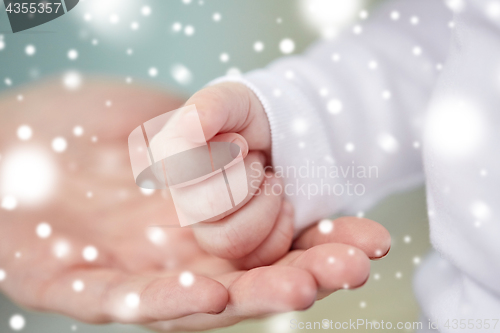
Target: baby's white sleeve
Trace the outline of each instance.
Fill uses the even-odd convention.
[[[421,184],[423,179],[420,145],[423,114],[449,48],[451,12],[440,0],[402,0],[390,2],[370,15],[369,19],[359,22],[345,31],[335,40],[318,42],[302,55],[282,58],[264,69],[251,72],[240,78],[224,77],[223,81],[232,80],[243,82],[255,92],[267,111],[272,133],[272,161],[277,175],[284,178],[284,192],[295,208],[297,229],[301,229],[320,219],[340,212],[352,214],[366,209],[387,194]]]
[[[500,329],[500,190],[500,0],[471,0],[457,3],[463,6],[454,19],[455,25],[448,59],[434,91],[424,132],[424,161],[426,174],[427,196],[432,244],[439,253],[423,263],[417,275],[415,286],[417,296],[427,317],[440,324],[439,332],[476,332]],[[464,330],[463,322],[468,324]]]

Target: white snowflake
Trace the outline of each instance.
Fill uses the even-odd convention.
[[[464,10],[465,6],[465,1],[463,0],[446,0],[446,4],[452,11],[456,12],[460,12]]]
[[[382,133],[378,136],[377,140],[378,144],[385,152],[389,153],[393,153],[397,152],[399,148],[399,144],[397,140],[391,134],[387,133]]]
[[[253,46],[253,47],[256,53],[257,52],[262,52],[264,49],[264,43],[260,41],[256,41]]]
[[[73,49],[69,50],[67,55],[70,60],[76,60],[78,58],[78,54],[79,55],[77,50]]]
[[[76,90],[80,88],[82,83],[82,78],[79,72],[73,71],[69,71],[63,75],[63,79],[62,79],[64,87],[69,90]]]
[[[52,233],[52,228],[48,223],[44,222],[41,223],[37,225],[36,232],[38,236],[39,237],[43,239],[50,237],[50,236]]]
[[[25,47],[25,52],[28,56],[32,56],[35,55],[36,51],[36,50],[35,46],[30,44]]]
[[[151,7],[147,6],[143,6],[141,9],[141,14],[144,16],[150,16],[152,12]]]
[[[195,28],[193,26],[189,25],[187,25],[186,27],[185,25],[184,32],[186,36],[192,36],[195,32]]]
[[[16,314],[12,316],[9,321],[9,324],[12,330],[17,331],[18,331],[22,330],[25,326],[26,322],[24,317],[23,316],[19,314]]]
[[[195,279],[194,275],[190,272],[186,271],[186,272],[181,273],[179,277],[179,282],[182,286],[187,287],[188,287],[192,286],[195,281]]]
[[[156,77],[158,74],[158,69],[154,67],[151,67],[148,71],[149,76],[152,77]]]
[[[30,126],[26,125],[21,125],[17,130],[17,135],[20,140],[25,141],[31,139],[33,132]]]
[[[355,146],[352,142],[348,142],[345,146],[345,150],[348,152],[353,152],[355,150]]]
[[[226,72],[226,75],[231,76],[241,76],[242,74],[241,70],[239,68],[235,67],[233,67],[229,68]]]
[[[476,219],[483,220],[487,219],[490,217],[491,213],[490,207],[485,203],[481,201],[477,201],[473,202],[470,209],[472,214]]]
[[[140,296],[136,293],[128,293],[125,298],[125,302],[126,306],[132,309],[136,309],[139,307],[140,303]]]
[[[305,119],[301,118],[296,118],[292,123],[292,128],[295,133],[301,135],[306,133],[309,127],[309,125],[307,121]]]
[[[392,95],[391,91],[387,90],[384,90],[382,93],[382,98],[385,100],[389,100],[392,96]]]
[[[53,246],[53,250],[52,248],[54,255],[58,258],[62,258],[68,255],[70,251],[70,246],[68,242],[63,240],[59,240],[61,241],[57,241]]]
[[[318,224],[318,230],[323,234],[328,234],[332,232],[334,228],[334,225],[332,221],[328,219],[323,219],[325,220],[321,220]]]
[[[175,81],[182,85],[186,85],[190,83],[192,79],[192,74],[190,70],[185,66],[181,64],[176,64],[172,67],[171,72],[171,74]]]
[[[117,24],[120,20],[120,18],[118,14],[117,14],[114,13],[109,16],[109,22],[112,24]]]
[[[334,53],[331,58],[333,62],[339,62],[341,60],[341,56],[337,53]]]
[[[178,32],[182,30],[182,24],[179,22],[174,22],[172,26],[172,30],[175,32]]]
[[[360,25],[355,25],[353,28],[353,33],[356,35],[360,35],[363,31],[363,27]]]
[[[65,138],[61,137],[57,137],[52,140],[52,148],[55,152],[60,153],[64,152],[67,148],[67,142]]]
[[[84,132],[83,127],[81,126],[75,126],[73,129],[73,134],[78,137],[82,136]]]
[[[496,19],[500,18],[500,2],[496,1],[490,1],[486,6],[485,10],[486,10],[487,15],[492,19]]]
[[[392,11],[390,14],[391,19],[395,21],[399,20],[400,18],[400,13],[397,11]]]
[[[76,292],[78,293],[83,291],[85,287],[85,285],[83,281],[81,280],[74,280],[72,284],[72,289]]]
[[[225,63],[229,61],[230,57],[228,53],[224,53],[220,54],[219,58],[221,62]]]
[[[288,38],[284,38],[280,43],[279,47],[282,53],[285,54],[289,54],[295,51],[295,43],[292,39]]]
[[[329,112],[330,113],[335,115],[340,113],[343,109],[343,105],[341,101],[337,99],[330,99],[327,104],[327,108]]]
[[[371,60],[370,62],[369,60],[368,67],[371,70],[376,70],[378,67],[378,62],[374,60]]]
[[[98,256],[98,250],[93,246],[88,246],[83,249],[82,254],[83,257],[86,261],[91,262],[96,260]]]
[[[14,210],[17,206],[17,198],[11,195],[6,195],[2,197],[1,208],[2,208],[9,211]]]
[[[166,234],[164,230],[162,228],[158,227],[148,227],[146,230],[146,235],[150,242],[156,245],[162,245],[165,243],[166,239]]]

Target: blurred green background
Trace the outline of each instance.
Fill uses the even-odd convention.
[[[92,74],[107,75],[131,84],[148,83],[188,96],[211,80],[228,72],[243,72],[260,67],[281,56],[279,44],[285,37],[295,41],[295,53],[299,53],[321,36],[321,31],[314,23],[314,16],[304,14],[304,0],[82,0],[80,4],[71,12],[52,22],[25,32],[12,34],[2,2],[0,6],[0,92],[44,79],[50,76],[60,79],[63,85],[67,72],[78,73],[85,85],[85,78]],[[338,292],[319,302],[306,312],[285,314],[264,320],[249,321],[217,332],[290,332],[290,319],[301,321],[320,321],[327,319],[341,322],[360,319],[371,321],[412,322],[418,320],[419,312],[411,287],[413,271],[430,247],[429,243],[424,191],[418,189],[409,193],[393,195],[364,215],[381,223],[391,232],[393,239],[390,255],[384,260],[372,263],[372,274],[368,283],[359,290]],[[0,332],[10,332],[9,318],[18,312],[27,319],[23,332],[43,333],[64,332],[143,332],[141,328],[119,325],[97,326],[87,325],[57,315],[33,313],[17,307],[0,294]],[[371,11],[379,0],[363,4],[362,8]],[[265,46],[261,52],[256,52],[253,45],[259,41]],[[31,44],[36,52],[30,56],[25,50]],[[77,51],[77,58],[68,56],[71,50]],[[227,61],[221,61],[221,54],[227,54]]]

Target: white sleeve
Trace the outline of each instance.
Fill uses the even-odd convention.
[[[415,284],[418,298],[426,315],[435,322],[440,321],[439,332],[475,332],[500,330],[500,117],[500,0],[472,0],[463,2],[454,19],[455,24],[449,56],[441,76],[438,81],[430,105],[424,133],[424,156],[431,237],[432,244],[439,253],[425,262],[419,271]],[[468,323],[464,330],[463,322]]]
[[[401,0],[390,2],[371,15],[369,19],[346,31],[336,40],[319,42],[302,55],[282,58],[264,69],[251,72],[238,79],[227,77],[221,80],[236,80],[244,83],[252,89],[262,102],[269,118],[272,134],[272,154],[274,170],[285,178],[285,193],[296,209],[296,229],[302,228],[317,220],[336,213],[354,213],[367,208],[389,193],[419,184],[424,180],[420,148],[422,118],[440,68],[448,53],[452,13],[440,0]]]

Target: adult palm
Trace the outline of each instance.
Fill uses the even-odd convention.
[[[247,318],[260,317],[280,312],[307,309],[318,299],[339,289],[359,287],[369,276],[369,258],[380,257],[389,250],[390,238],[386,230],[375,222],[363,219],[345,218],[334,221],[334,232],[324,236],[315,226],[307,230],[295,241],[295,247],[273,265],[242,270],[234,262],[209,255],[199,247],[190,228],[171,227],[176,223],[175,209],[167,193],[158,191],[150,195],[143,194],[134,183],[128,157],[127,136],[137,126],[150,118],[181,106],[180,99],[157,89],[120,84],[103,78],[87,80],[79,90],[69,92],[61,83],[52,81],[0,95],[1,138],[0,147],[5,162],[13,152],[30,147],[46,154],[54,161],[56,176],[50,192],[40,204],[25,205],[21,197],[19,206],[12,210],[0,210],[0,268],[6,272],[6,277],[0,284],[0,288],[16,302],[33,309],[62,313],[90,323],[116,322],[142,324],[157,330],[200,330],[231,325]],[[33,130],[32,139],[21,143],[16,135],[17,127],[27,123]],[[66,138],[68,145],[65,151],[57,153],[50,148],[52,140],[60,136]],[[37,235],[36,228],[42,222],[49,224],[52,231],[49,237]],[[293,219],[293,211],[284,208],[279,219]],[[74,126],[83,127],[83,136],[73,136]]]

